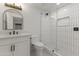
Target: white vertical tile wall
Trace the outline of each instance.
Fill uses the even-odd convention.
[[[42,42],[46,44],[49,48],[50,49],[52,50],[56,48],[55,52],[61,55],[68,56],[77,55],[75,56],[79,55],[79,42],[78,44],[79,40],[79,31],[73,31],[74,26],[75,27],[79,27],[79,6],[78,8],[79,4],[68,4],[70,5],[65,5],[65,6],[60,8],[58,11],[54,12],[52,10],[52,17],[53,17],[56,19],[49,20],[52,18],[50,17],[51,15],[47,17],[43,16],[42,21]],[[68,18],[69,22],[67,24],[65,23],[67,26],[56,26],[56,22],[58,22],[58,19],[61,19],[65,17],[70,17]],[[65,20],[67,19],[62,19]],[[57,20],[56,18],[57,17]]]
[[[57,52],[62,55],[67,55],[65,56],[69,55],[67,56],[72,55],[79,55],[79,42],[78,44],[79,40],[79,31],[73,31],[74,26],[75,27],[79,27],[78,23],[79,25],[79,15],[78,17],[79,10],[79,6],[78,8],[79,4],[71,4],[66,6],[65,6],[60,9],[59,9],[57,14],[58,18],[62,18],[68,16],[70,17],[70,23],[69,21],[70,25],[61,27],[57,27],[57,47],[58,51]],[[67,9],[65,12],[64,9]]]

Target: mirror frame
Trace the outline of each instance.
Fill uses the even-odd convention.
[[[23,16],[20,11],[13,9],[8,9],[4,11],[3,14],[3,18],[2,16],[3,20],[3,25],[2,23],[3,27],[3,30],[21,30],[21,29],[13,29],[15,28],[11,29],[7,29],[7,22],[5,14],[8,12],[12,13],[16,13],[20,15],[22,19],[23,22]],[[22,25],[22,30],[23,29],[23,23]]]

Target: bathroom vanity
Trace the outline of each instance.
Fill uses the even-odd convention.
[[[14,35],[4,36],[0,36],[0,56],[29,56],[30,54],[30,36],[32,35],[28,34],[23,34],[19,35]]]
[[[2,24],[3,28],[4,31],[9,31],[10,29],[10,31],[7,35],[3,36],[0,36],[0,56],[29,56],[30,54],[30,36],[32,35],[28,34],[18,34],[18,30],[22,30],[23,28],[23,16],[21,11],[14,9],[8,9],[4,10],[4,11],[2,15],[3,17],[2,16],[3,20],[3,26]],[[16,31],[17,29],[17,33]]]

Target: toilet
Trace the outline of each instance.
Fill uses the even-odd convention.
[[[40,42],[40,40],[39,36],[35,35],[33,35],[31,41],[31,56],[43,56],[43,52],[44,44]]]

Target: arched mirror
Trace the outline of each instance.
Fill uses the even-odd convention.
[[[23,27],[23,16],[19,11],[12,9],[7,9],[9,10],[5,10],[3,14],[3,29],[6,30],[21,30]]]

